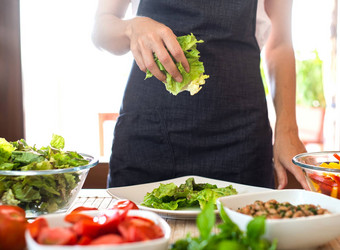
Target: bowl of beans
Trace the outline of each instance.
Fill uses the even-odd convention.
[[[301,168],[304,174],[311,191],[320,193],[336,198],[340,199],[340,152],[334,151],[325,151],[321,152],[304,153],[297,155],[292,159],[293,163],[297,166]]]
[[[298,189],[289,189],[285,190],[273,190],[256,193],[239,194],[234,196],[222,197],[217,200],[217,205],[219,209],[223,208],[233,222],[237,224],[241,230],[245,231],[249,222],[256,216],[262,216],[266,218],[265,222],[266,226],[264,237],[272,241],[277,239],[277,245],[279,249],[298,249],[303,248],[310,249],[325,244],[340,235],[340,229],[339,225],[340,215],[340,200],[315,192]]]

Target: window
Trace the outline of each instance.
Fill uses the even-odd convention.
[[[48,144],[53,133],[62,135],[65,139],[67,149],[99,156],[98,113],[103,112],[119,112],[121,100],[132,62],[132,58],[130,54],[118,57],[97,49],[91,41],[91,34],[94,22],[94,17],[98,1],[92,0],[87,1],[79,0],[35,0],[27,1],[23,0],[20,5],[21,11],[21,27],[23,82],[24,90],[24,105],[26,138],[28,142],[42,146]],[[110,145],[112,138],[112,126],[105,130],[105,143]],[[131,14],[131,9],[127,12]]]

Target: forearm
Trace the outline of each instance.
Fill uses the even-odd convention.
[[[131,20],[123,20],[129,1],[125,0],[117,0],[113,1],[101,0],[99,3],[98,9],[96,14],[95,23],[92,36],[92,40],[97,47],[108,51],[114,54],[119,55],[126,53],[130,50],[130,43],[129,32]]]
[[[274,88],[274,94],[273,99],[276,115],[276,122],[275,131],[278,132],[282,130],[297,133],[296,114],[295,108],[296,106],[296,83],[295,60],[293,48],[288,44],[283,44],[271,49],[270,47],[267,49],[265,54],[267,69],[267,74],[270,85]]]

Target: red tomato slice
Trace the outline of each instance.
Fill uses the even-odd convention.
[[[108,234],[101,236],[91,241],[90,245],[98,245],[119,244],[124,243],[124,241],[122,237],[116,234]]]
[[[43,228],[48,227],[48,225],[47,220],[43,217],[38,217],[32,222],[27,225],[27,229],[28,229],[32,237],[32,238],[36,240],[42,229]]]
[[[119,224],[123,219],[122,214],[121,215],[117,209],[115,212],[115,213],[109,215],[107,214],[102,215],[97,217],[98,222],[101,226],[100,231],[100,235],[108,234],[112,233],[116,233],[118,230],[118,228],[117,228]]]
[[[72,210],[71,213],[85,211],[98,210],[98,208],[92,207],[87,207],[81,206],[79,207],[78,207]]]
[[[119,224],[118,229],[121,234],[125,240],[125,241],[129,242],[144,241],[159,238],[164,236],[164,234],[162,230],[159,226],[155,225],[154,222],[144,218],[138,217],[127,217],[124,221]]]
[[[71,212],[71,213],[66,215],[64,218],[64,220],[73,224],[77,222],[82,220],[93,221],[93,217],[89,215],[81,213],[75,212]]]
[[[129,200],[123,199],[121,200],[116,200],[113,205],[112,208],[113,209],[139,209],[137,205],[133,202]]]
[[[74,223],[72,227],[73,231],[79,236],[86,236],[92,238],[94,238],[98,236],[99,235],[99,231],[101,226],[97,223],[92,221],[86,220],[81,220],[79,221]]]
[[[92,242],[92,238],[91,238],[87,236],[84,236],[80,237],[80,238],[77,243],[77,245],[88,245]]]
[[[75,221],[73,228],[77,235],[86,236],[93,238],[95,238],[102,235],[110,233],[116,233],[118,229],[117,228],[118,224],[122,221],[123,217],[118,210],[117,210],[110,214],[105,214],[98,216],[93,217],[93,219],[87,219],[85,215],[82,219],[76,220],[77,215],[82,215],[79,213],[73,213],[69,214],[69,220]]]
[[[73,245],[77,243],[77,237],[75,233],[69,228],[59,227],[53,228],[45,227],[44,229],[43,227],[38,237],[37,241],[39,244],[52,245]]]

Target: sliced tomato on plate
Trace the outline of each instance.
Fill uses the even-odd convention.
[[[37,239],[37,238],[40,233],[42,229],[43,228],[48,227],[48,225],[47,220],[43,217],[38,217],[32,222],[27,225],[27,229],[28,229],[33,239]]]
[[[43,227],[38,236],[37,241],[39,244],[52,245],[73,245],[77,243],[77,237],[75,233],[70,228],[60,227],[51,228],[47,227]]]
[[[65,221],[73,224],[77,222],[85,220],[88,221],[93,221],[93,216],[88,215],[83,213],[74,212],[70,212],[72,213],[66,215],[64,218]]]
[[[115,244],[119,244],[124,243],[124,241],[122,237],[120,235],[116,234],[108,234],[101,236],[91,241],[90,245],[100,245]]]
[[[131,200],[123,199],[119,199],[121,200],[116,200],[113,204],[112,209],[139,209],[137,205],[133,202]]]
[[[78,207],[72,210],[71,213],[73,213],[85,211],[90,211],[94,210],[95,211],[99,209],[94,207],[89,207],[81,206],[79,207]]]
[[[164,236],[164,234],[160,227],[159,227],[152,221],[144,218],[138,217],[127,217],[124,221],[119,224],[118,229],[121,234],[125,240],[125,241],[129,242],[144,241],[159,238]]]
[[[81,236],[78,241],[77,244],[78,245],[88,245],[92,242],[92,238],[87,236]]]

